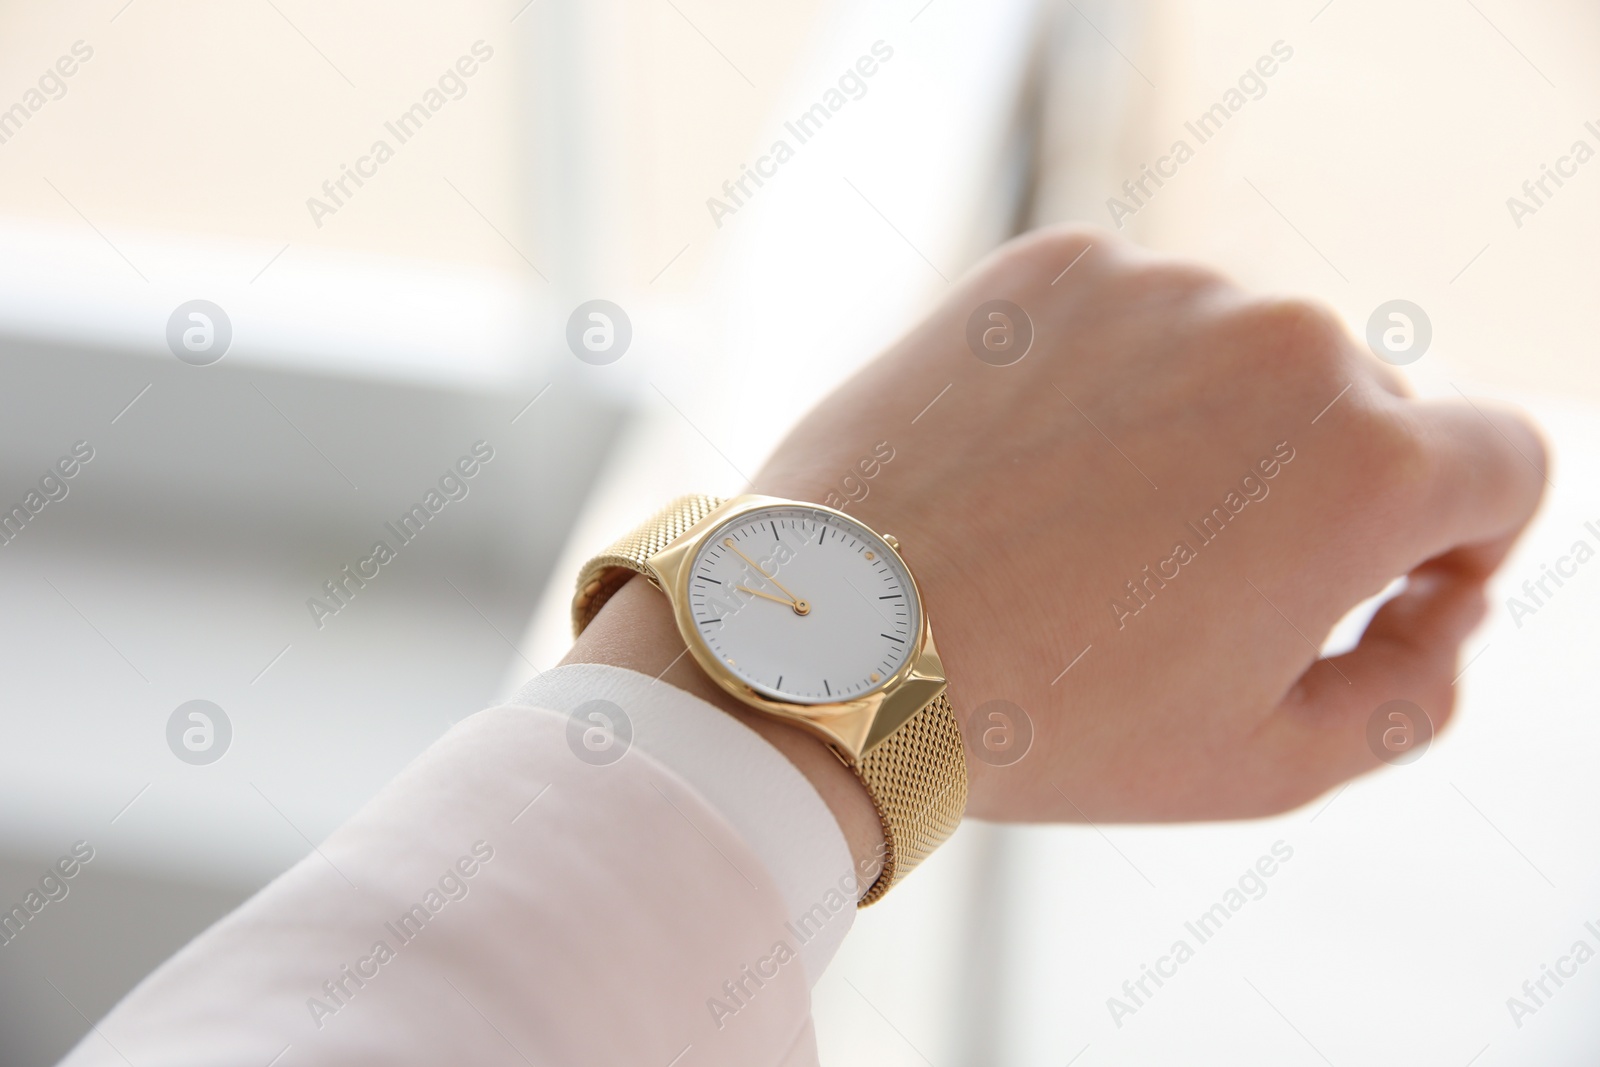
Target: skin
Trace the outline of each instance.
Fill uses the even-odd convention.
[[[1101,231],[1048,229],[1007,244],[972,271],[929,318],[802,420],[759,474],[752,491],[820,503],[880,440],[896,450],[850,513],[897,538],[921,590],[967,739],[971,816],[1002,821],[1171,821],[1258,817],[1291,809],[1381,764],[1367,743],[1368,718],[1388,700],[1412,700],[1441,729],[1451,715],[1460,644],[1486,612],[1485,583],[1537,508],[1545,482],[1546,448],[1525,416],[1486,401],[1419,401],[1325,309],[1301,300],[1254,296],[1209,269],[1142,251]],[[636,579],[612,600],[573,649],[568,662],[609,662],[657,675],[716,703],[770,738],[819,787],[860,859],[882,840],[876,816],[859,781],[816,739],[754,715],[715,688],[686,655],[662,594]],[[1025,359],[1004,368],[980,362],[966,344],[966,323],[978,305],[998,297],[1025,308],[1036,334]],[[1027,755],[1006,767],[978,758],[974,709],[997,698],[1022,707],[1035,733]],[[1403,575],[1407,586],[1377,612],[1354,651],[1326,660],[1316,650],[1346,611]],[[1195,552],[1161,588],[1151,581],[1141,611],[1125,586],[1172,557],[1180,540]],[[1247,503],[1208,544],[1187,526],[1246,490],[1266,497]],[[1257,464],[1292,449],[1268,479]]]

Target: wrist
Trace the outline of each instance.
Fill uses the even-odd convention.
[[[797,727],[755,714],[714,683],[687,652],[667,598],[641,578],[634,578],[615,593],[575,643],[562,663],[603,663],[652,675],[713,705],[752,729],[788,759],[811,783],[831,811],[850,848],[857,870],[875,869],[883,849],[882,823],[864,785],[822,740]]]

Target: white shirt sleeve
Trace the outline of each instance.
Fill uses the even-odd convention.
[[[809,937],[799,949],[811,986],[815,984],[853,924],[855,908],[832,911],[819,905],[833,893],[847,891],[855,901],[867,886],[851,890],[852,856],[838,823],[809,780],[764,738],[710,703],[650,676],[606,664],[571,664],[546,671],[519,690],[510,703],[547,708],[570,715],[589,702],[603,699],[622,709],[631,721],[631,744],[676,772],[730,823],[763,862],[781,890],[791,921]],[[601,724],[579,720],[587,729]]]
[[[764,740],[717,709],[668,685],[615,667],[573,666],[550,671],[520,696],[539,704],[492,707],[457,724],[300,862],[157,969],[96,1025],[63,1062],[69,1067],[159,1064],[163,1067],[416,1065],[713,1064],[731,1067],[815,1067],[808,989],[851,924],[858,888],[845,842],[823,801],[793,766]],[[606,730],[625,744],[604,752]]]

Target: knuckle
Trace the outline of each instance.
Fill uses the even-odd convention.
[[[1000,248],[998,259],[1004,267],[1036,276],[1042,274],[1051,279],[1068,264],[1092,249],[1101,254],[1123,243],[1120,238],[1088,226],[1076,225],[1058,225],[1039,229],[1009,241]]]
[[[1255,339],[1260,353],[1299,368],[1336,370],[1345,362],[1351,351],[1351,341],[1343,323],[1329,307],[1301,298],[1276,298],[1252,302],[1240,311],[1241,325]]]
[[[1112,294],[1132,307],[1159,306],[1167,310],[1184,305],[1206,292],[1232,289],[1232,283],[1220,273],[1200,263],[1161,255],[1135,245],[1110,231],[1083,224],[1060,224],[1033,230],[1002,245],[988,262],[990,284],[999,279],[1004,286],[1021,290],[1052,287],[1070,266],[1072,284],[1052,288],[1051,293],[1083,292],[1085,284],[1103,295]]]
[[[1220,272],[1200,262],[1185,259],[1162,257],[1147,260],[1139,265],[1135,273],[1143,290],[1160,301],[1178,296],[1190,296],[1207,291],[1230,292],[1235,288],[1232,282]]]

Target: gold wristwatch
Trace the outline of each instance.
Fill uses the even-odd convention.
[[[748,494],[724,501],[695,494],[678,499],[583,566],[572,605],[574,632],[580,634],[612,594],[637,572],[667,595],[690,654],[720,687],[760,713],[804,728],[822,739],[864,784],[880,815],[887,849],[879,874],[859,904],[874,903],[953,832],[965,811],[968,785],[960,728],[946,696],[946,680],[916,586],[893,538],[880,535],[844,513],[809,503]]]

